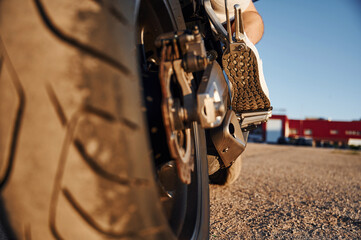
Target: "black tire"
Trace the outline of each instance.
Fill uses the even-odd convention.
[[[2,0],[0,6],[0,181],[2,208],[1,222],[9,239],[175,239],[174,235],[164,214],[159,200],[147,130],[143,110],[135,35],[137,14],[139,6],[139,1],[112,1],[100,0],[88,1]],[[208,219],[201,219],[200,227],[188,228],[203,238],[208,238]],[[208,184],[205,191],[201,193],[200,202],[203,207],[196,210],[207,217],[208,206],[204,194],[208,196]],[[200,165],[204,163],[205,149],[196,149]],[[200,181],[196,186],[205,186],[203,168],[202,175],[196,174]],[[204,142],[204,134],[200,131],[197,135]]]

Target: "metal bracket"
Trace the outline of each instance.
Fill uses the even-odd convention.
[[[234,111],[230,110],[227,113],[221,126],[210,130],[211,138],[217,151],[223,162],[226,168],[227,167],[231,166],[234,161],[239,157],[244,150],[246,146],[247,142],[247,133],[242,132],[238,119]]]
[[[197,114],[199,122],[203,128],[211,128],[219,126],[222,122],[227,110],[227,103],[230,103],[227,83],[222,70],[219,64],[215,61],[210,65],[206,69],[202,78],[202,81],[198,89],[197,96]]]

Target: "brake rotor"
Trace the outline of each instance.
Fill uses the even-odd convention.
[[[176,160],[176,163],[179,177],[181,181],[187,184],[191,183],[191,173],[194,169],[194,157],[193,143],[191,129],[183,124],[184,114],[184,109],[181,105],[183,98],[186,94],[189,94],[190,88],[186,86],[187,78],[194,78],[186,72],[185,73],[181,67],[180,62],[175,62],[180,60],[173,60],[174,58],[172,52],[172,46],[163,46],[161,53],[161,58],[159,76],[161,84],[162,96],[162,111],[165,130],[169,149],[171,157]],[[179,91],[181,96],[176,96],[172,93],[171,84],[172,78],[176,78],[182,91]],[[178,79],[180,78],[186,78],[184,79]]]

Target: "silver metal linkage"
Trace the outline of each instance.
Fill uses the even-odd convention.
[[[230,45],[233,42],[232,37],[231,24],[230,20],[228,7],[227,0],[225,0],[225,7],[226,21],[228,36],[228,40]]]
[[[235,21],[235,35],[236,41],[240,40],[241,36],[241,33],[243,33],[242,23],[241,10],[240,6],[237,3],[235,6],[234,4]]]

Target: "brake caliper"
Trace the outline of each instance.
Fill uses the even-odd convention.
[[[228,87],[221,68],[217,62],[210,62],[206,55],[206,52],[202,38],[196,26],[192,32],[186,31],[180,31],[173,33],[164,34],[158,37],[155,44],[160,49],[161,57],[159,76],[161,84],[162,94],[162,107],[163,119],[169,148],[171,156],[176,160],[178,172],[181,180],[185,183],[190,183],[191,179],[191,172],[194,168],[194,154],[191,127],[194,122],[198,122],[203,128],[211,128],[219,126],[222,122],[226,112],[229,101]],[[192,72],[196,72],[205,70],[203,77],[198,89],[197,93],[195,93],[195,83]]]

